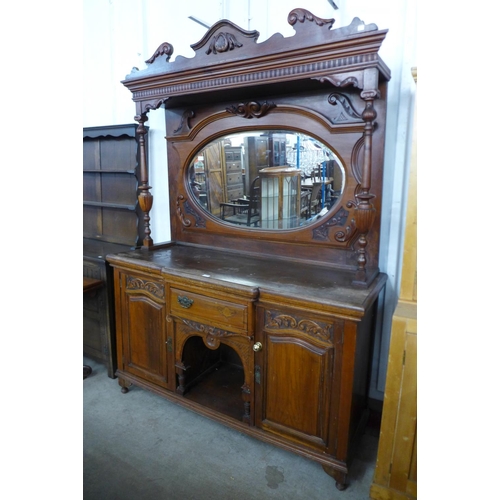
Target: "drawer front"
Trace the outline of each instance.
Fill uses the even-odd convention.
[[[226,179],[228,187],[229,185],[242,184],[242,176],[241,172],[237,173],[233,173],[229,174],[228,172]]]
[[[241,172],[241,162],[237,161],[229,161],[231,162],[226,162],[226,172],[232,173],[235,172]]]
[[[196,320],[210,325],[215,324],[227,327],[233,327],[242,330],[247,331],[248,327],[247,323],[248,309],[246,305],[229,302],[178,289],[172,288],[170,292],[170,301],[171,313],[175,316],[192,320]]]
[[[241,150],[237,149],[239,150],[226,150],[225,152],[226,162],[235,161],[241,161]]]
[[[227,192],[227,196],[228,200],[237,200],[238,198],[242,198],[244,193],[243,187],[242,185],[238,187],[234,187],[230,189],[228,187]]]

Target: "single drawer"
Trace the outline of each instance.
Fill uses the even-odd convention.
[[[242,184],[242,175],[240,171],[239,173],[235,173],[227,174],[226,179],[227,185]]]
[[[234,187],[230,189],[228,187],[227,191],[227,194],[228,200],[236,200],[239,198],[243,197],[243,187],[242,185],[238,187]]]
[[[226,327],[234,327],[240,330],[247,331],[247,326],[248,306],[221,300],[178,289],[172,288],[170,292],[170,307],[172,315],[196,321],[210,325],[215,325]]]
[[[233,162],[226,162],[226,172],[231,172],[229,173],[237,172],[241,172],[241,162],[237,162],[231,161]]]
[[[235,161],[241,161],[241,150],[236,150],[234,151],[228,150],[225,151],[226,162]]]

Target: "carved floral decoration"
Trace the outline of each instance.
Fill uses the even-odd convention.
[[[165,294],[165,290],[163,285],[153,282],[140,279],[135,277],[127,276],[126,283],[126,288],[129,290],[139,290],[147,292],[152,295],[158,298],[164,298]]]
[[[231,106],[226,108],[226,112],[249,119],[254,118],[259,118],[264,116],[272,109],[276,107],[276,104],[273,102],[265,102],[261,104],[254,101],[246,103],[241,103],[236,106]]]
[[[184,215],[186,214],[192,216],[195,220],[195,227],[199,227],[206,228],[206,220],[195,210],[193,208],[189,202],[182,194],[177,196],[176,205],[176,212],[181,222],[184,227],[189,227],[193,224],[191,220]],[[184,206],[184,211],[181,205],[181,202]]]
[[[235,333],[225,330],[214,327],[189,320],[185,319],[182,319],[183,322],[192,329],[202,333],[205,333],[212,337],[218,337],[218,338],[236,335]]]
[[[285,329],[294,330],[308,334],[312,336],[320,338],[327,341],[333,339],[333,325],[323,325],[308,319],[304,319],[296,318],[290,315],[282,314],[270,311],[266,311],[266,322],[265,327],[271,329]]]
[[[333,119],[333,123],[352,120],[359,121],[363,121],[361,114],[356,111],[350,100],[346,95],[339,93],[331,93],[328,98],[328,102],[335,108],[336,112],[335,116]]]
[[[329,231],[330,227],[339,226],[344,226],[349,215],[348,211],[341,207],[332,218],[331,218],[326,222],[313,230],[313,239],[317,240],[324,241],[329,239]],[[337,231],[335,235],[335,239],[340,242],[346,242],[353,233],[352,228],[348,226],[342,231]],[[353,208],[355,202],[348,202],[348,208]],[[354,219],[350,222],[354,224]]]
[[[233,34],[221,32],[216,36],[214,36],[210,44],[208,49],[206,50],[206,54],[214,53],[214,54],[226,52],[232,50],[236,47],[242,47],[242,45],[236,38]]]

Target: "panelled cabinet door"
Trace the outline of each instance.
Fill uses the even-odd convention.
[[[155,281],[148,277],[121,274],[120,282],[122,307],[121,312],[121,321],[122,339],[120,368],[124,371],[137,376],[166,388],[171,388],[168,359],[173,353],[166,334],[166,319],[165,286],[161,281]]]
[[[331,417],[334,350],[332,343],[333,326],[323,322],[305,318],[299,314],[258,307],[258,320],[259,324],[255,360],[256,425],[265,430],[323,451],[330,451],[334,432],[334,421]]]

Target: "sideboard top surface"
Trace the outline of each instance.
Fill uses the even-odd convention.
[[[381,273],[369,287],[361,288],[352,285],[352,272],[329,268],[322,266],[276,258],[251,256],[193,246],[173,244],[170,246],[152,251],[138,250],[107,256],[108,262],[117,267],[123,266],[135,268],[155,274],[181,278],[211,286],[229,287],[251,295],[257,291],[261,299],[276,300],[280,297],[288,300],[295,298],[301,302],[328,312],[335,310],[344,309],[346,314],[361,318],[376,298],[386,281],[386,275]]]

